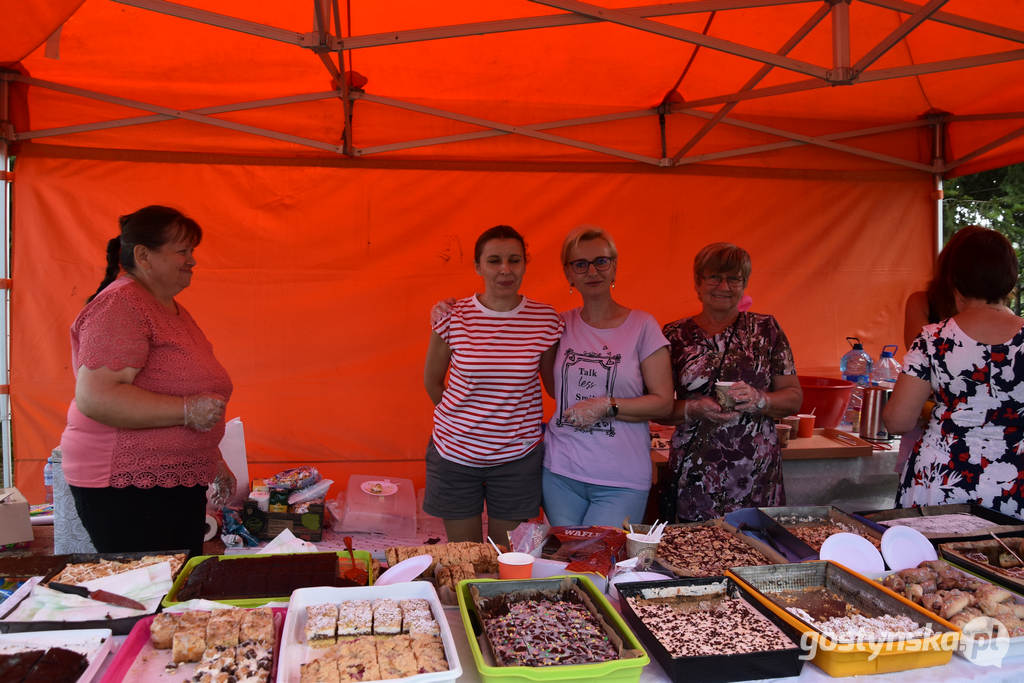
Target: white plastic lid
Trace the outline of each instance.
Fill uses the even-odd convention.
[[[845,532],[841,532],[829,536],[822,545],[819,551],[819,559],[824,560],[830,560],[842,565],[858,573],[866,575],[875,575],[884,571],[883,557],[870,541],[856,534]]]
[[[898,571],[909,568],[915,568],[925,561],[932,561],[938,559],[937,553],[929,540],[920,532],[908,526],[893,526],[886,530],[881,539],[881,551],[886,563],[890,569]]]

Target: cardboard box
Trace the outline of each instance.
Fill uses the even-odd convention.
[[[300,514],[269,512],[262,512],[255,501],[247,500],[244,505],[243,512],[243,524],[253,535],[262,540],[268,540],[274,538],[284,530],[289,529],[297,537],[310,542],[321,542],[325,521],[324,504],[310,504],[308,512]]]
[[[26,545],[34,539],[29,513],[29,504],[26,498],[15,488],[1,488],[0,493],[0,538],[0,550],[16,547],[22,544]]]

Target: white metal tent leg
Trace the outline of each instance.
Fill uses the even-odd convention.
[[[10,295],[10,196],[8,139],[14,133],[10,120],[9,83],[5,80],[0,80],[0,203],[0,238],[3,242],[0,246],[0,279],[2,283],[0,290],[0,446],[2,453],[3,487],[13,487],[13,460],[11,444],[11,418],[9,389],[10,311],[9,307]]]

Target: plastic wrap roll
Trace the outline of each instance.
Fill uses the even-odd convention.
[[[204,542],[210,541],[217,535],[218,529],[218,523],[216,518],[208,514],[207,514],[205,519],[206,523],[206,530],[204,536]]]

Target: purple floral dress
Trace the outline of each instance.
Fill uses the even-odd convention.
[[[904,373],[930,383],[936,403],[925,431],[915,445],[903,472],[897,496],[898,507],[972,502],[1024,520],[1024,381],[1024,328],[1004,344],[985,345],[971,339],[952,318],[924,327],[906,355]]]
[[[678,478],[677,514],[680,521],[713,519],[737,508],[785,505],[781,455],[773,419],[761,414],[742,414],[736,421],[722,425],[701,420],[680,424],[672,437],[669,463],[671,475]],[[683,399],[712,395],[714,381],[742,381],[762,391],[769,391],[774,376],[796,374],[795,364],[788,340],[773,316],[742,311],[732,326],[711,338],[690,317],[667,324],[663,331],[669,341],[676,398]]]

